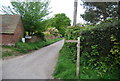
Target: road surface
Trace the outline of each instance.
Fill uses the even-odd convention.
[[[55,65],[56,65],[58,54],[64,43],[64,40],[62,40],[58,42],[48,46],[40,49],[34,52],[30,53],[26,55],[21,56],[14,58],[6,60],[3,60],[2,69],[2,78],[5,79],[53,79],[52,74],[54,70]]]

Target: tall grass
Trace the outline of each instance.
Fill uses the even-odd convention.
[[[76,73],[75,74],[76,67],[75,69],[76,66],[74,62],[73,62],[71,58],[70,60],[71,56],[70,56],[72,52],[71,53],[71,49],[66,46],[66,44],[65,44],[60,52],[60,53],[56,67],[54,73],[54,78],[67,79],[76,79],[75,75]]]
[[[3,51],[2,53],[2,57],[4,57],[11,56],[24,54],[34,50],[38,50],[38,49],[46,46],[56,42],[63,39],[59,38],[57,39],[49,39],[45,41],[41,41],[43,40],[31,43],[26,43],[18,42],[14,45],[16,46],[3,46],[3,50],[5,48],[9,49],[8,48],[12,51]]]

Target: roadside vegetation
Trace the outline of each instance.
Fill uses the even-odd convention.
[[[5,57],[11,56],[15,56],[27,53],[31,51],[36,50],[42,47],[46,46],[55,42],[62,39],[60,38],[63,36],[64,36],[66,28],[70,25],[71,20],[65,15],[67,14],[62,13],[56,14],[51,18],[46,17],[51,13],[49,5],[50,4],[49,0],[45,0],[47,1],[31,2],[27,1],[21,2],[22,1],[15,2],[11,2],[12,7],[10,6],[2,6],[0,10],[1,13],[2,11],[2,15],[21,15],[22,23],[23,21],[23,26],[25,30],[24,37],[37,37],[37,41],[33,43],[31,42],[21,43],[23,42],[18,42],[14,45],[16,46],[3,46],[2,56]],[[38,40],[39,39],[41,40]]]
[[[22,1],[15,2],[11,2],[12,7],[8,6],[2,6],[0,10],[0,13],[1,11],[3,15],[21,15],[23,23],[24,29],[25,27],[25,32],[27,32],[27,35],[31,36],[35,35],[36,36],[41,36],[41,38],[45,38],[42,36],[43,32],[44,32],[49,28],[56,28],[62,36],[64,36],[67,26],[68,26],[72,25],[70,24],[71,22],[70,18],[65,15],[67,14],[61,13],[56,14],[52,17],[48,18],[48,15],[51,13],[49,5],[50,4],[49,0],[45,0],[47,1],[31,2],[27,1],[21,2]],[[26,33],[25,34],[26,36]]]
[[[76,50],[75,52],[76,48],[77,47],[72,47],[74,46],[70,47],[70,44],[65,43],[63,47],[60,52],[57,64],[53,75],[54,75],[55,80],[56,79],[60,78],[58,79],[76,79],[76,75],[75,77],[76,71],[76,58],[74,58],[76,55]]]
[[[21,55],[31,52],[35,50],[37,50],[43,47],[47,46],[60,40],[62,40],[62,38],[59,38],[55,39],[48,39],[44,41],[43,40],[39,41],[37,41],[33,43],[29,42],[31,43],[25,43],[19,42],[15,44],[17,45],[13,46],[2,46],[2,57],[4,60],[4,57],[15,56]]]
[[[63,47],[60,52],[60,53],[54,74],[53,74],[56,79],[80,79],[84,80],[89,79],[93,80],[94,79],[97,81],[103,81],[103,79],[108,79],[115,80],[113,79],[119,80],[120,78],[120,36],[120,2],[115,2],[111,3],[107,2],[83,2],[83,5],[85,9],[86,9],[84,14],[80,14],[81,16],[86,22],[85,24],[79,24],[75,26],[71,27],[68,27],[67,32],[66,30],[65,36],[66,40],[77,40],[78,37],[80,37],[80,43],[81,41],[80,48],[80,73],[79,78],[76,78],[76,63],[77,55],[76,57],[77,51],[76,47],[77,48],[75,43],[65,43]]]
[[[120,79],[120,49],[120,20],[119,22],[120,16],[120,1],[118,5],[118,3],[109,3],[105,2],[101,3],[101,2],[96,3],[90,2],[83,2],[83,5],[85,9],[86,9],[84,14],[81,14],[81,17],[87,22],[84,24],[79,24],[80,26],[67,27],[71,25],[70,22],[72,21],[63,13],[56,14],[53,18],[46,19],[49,14],[50,14],[49,7],[49,0],[45,0],[47,1],[33,2],[13,2],[11,3],[13,7],[12,8],[3,6],[2,8],[2,12],[7,13],[4,15],[8,15],[10,14],[14,15],[16,14],[20,14],[22,18],[23,24],[25,28],[25,36],[36,36],[41,38],[42,40],[37,41],[33,43],[24,43],[20,42],[16,43],[16,45],[11,47],[9,46],[3,46],[3,57],[10,56],[15,56],[27,53],[31,51],[35,50],[53,43],[62,39],[53,39],[47,40],[49,39],[43,39],[52,36],[65,37],[67,41],[68,40],[76,40],[79,36],[81,39],[81,44],[80,48],[81,52],[80,61],[80,74],[79,79],[116,79]],[[57,79],[77,79],[79,78],[76,78],[76,55],[77,51],[75,43],[65,43],[62,49],[61,49],[56,68],[54,72],[54,77]]]
[[[80,70],[80,74],[79,79],[120,79],[120,68],[119,70],[120,62],[120,35],[119,37],[120,30],[120,26],[118,20],[113,19],[109,19],[109,20],[104,21],[99,24],[95,25],[96,26],[89,25],[82,27],[77,26],[73,27],[69,27],[67,31],[66,32],[66,40],[76,40],[80,35],[81,41],[81,47]],[[77,52],[76,45],[75,43],[65,43],[65,44],[60,52],[60,54],[56,68],[54,72],[54,76],[55,78],[68,79],[75,79],[76,77],[76,56]]]

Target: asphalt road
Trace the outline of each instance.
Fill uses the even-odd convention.
[[[48,46],[40,49],[31,53],[30,53],[26,55],[21,56],[14,58],[6,60],[3,60],[2,63],[3,63],[2,66],[2,78],[5,79],[53,79],[52,74],[54,70],[54,68],[57,62],[57,58],[60,50],[62,47],[64,43],[64,40],[62,40],[58,42]]]

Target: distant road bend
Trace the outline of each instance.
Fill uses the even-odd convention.
[[[54,68],[56,64],[59,52],[62,47],[64,43],[64,40],[60,40],[62,41],[59,41],[55,43],[40,49],[36,51],[29,54],[25,55],[10,59],[6,60],[3,60],[2,63],[3,63],[2,66],[2,78],[5,79],[53,79],[52,74],[54,70]]]

